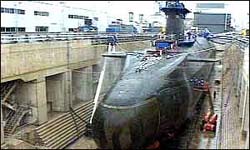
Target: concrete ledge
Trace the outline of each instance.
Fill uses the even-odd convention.
[[[65,72],[68,68],[73,69],[77,69],[79,68],[97,64],[99,63],[102,57],[101,55],[107,51],[107,45],[88,45],[88,43],[80,41],[72,41],[68,43],[64,41],[65,42],[56,42],[34,43],[22,43],[7,45],[5,44],[1,45],[1,84],[8,81],[20,79],[26,82],[29,81],[34,80],[40,77],[44,77],[61,73]],[[150,40],[144,41],[139,41],[119,43],[119,46],[117,47],[117,51],[133,51],[145,49],[150,47]]]
[[[49,68],[44,69],[42,70],[38,70],[31,72],[27,72],[27,73],[14,76],[7,77],[5,78],[1,78],[1,83],[7,82],[9,81],[21,79],[22,80],[25,82],[31,81],[36,79],[40,77],[45,77],[61,73],[66,72],[68,69],[68,67],[66,63],[65,65],[61,66],[57,66]],[[96,59],[91,59],[93,60],[84,61],[76,63],[73,63],[69,65],[69,69],[75,69],[81,68],[97,64],[98,62],[98,60]]]

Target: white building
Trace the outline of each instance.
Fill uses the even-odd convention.
[[[103,12],[67,6],[62,2],[53,3],[34,1],[1,1],[1,32],[61,32],[65,32],[73,30],[73,29],[91,22],[93,26],[97,26],[99,31],[105,31],[108,24],[107,19],[107,13]]]
[[[149,16],[148,20],[149,20],[153,27],[165,27],[166,25],[166,17],[164,13],[162,12],[158,12],[160,13],[156,13],[154,14]]]
[[[113,2],[104,2],[100,3],[88,1],[89,2],[76,3],[72,4],[71,2],[49,1],[1,1],[1,32],[66,32],[71,31],[76,28],[80,26],[86,25],[87,22],[91,20],[93,26],[97,26],[99,31],[105,31],[109,24],[117,19],[122,19],[124,24],[132,24],[138,28],[141,28],[141,25],[137,23],[140,18],[137,19],[137,14],[133,22],[129,22],[129,13],[124,10],[116,13],[112,10],[118,5],[113,5]],[[161,14],[161,16],[157,15],[151,15],[149,16],[141,12],[144,16],[143,22],[145,22],[157,25],[157,24],[161,24],[165,25],[165,16]],[[155,11],[159,11],[159,5],[155,2],[152,7]],[[119,15],[113,15],[115,14],[121,14]]]

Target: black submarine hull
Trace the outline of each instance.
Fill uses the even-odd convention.
[[[109,104],[105,103],[113,94],[107,94],[106,98],[99,105],[95,113],[93,120],[93,131],[95,139],[98,144],[101,148],[123,149],[132,148],[143,148],[157,139],[162,129],[162,125],[164,128],[164,132],[166,132],[166,127],[178,127],[181,123],[182,120],[185,120],[187,110],[189,101],[186,97],[188,97],[187,80],[185,80],[184,73],[183,69],[179,68],[180,69],[174,69],[169,75],[169,72],[160,76],[157,81],[152,78],[152,82],[161,82],[161,83],[153,95],[151,95],[144,100],[139,101],[134,103],[130,105],[125,105],[120,103],[116,105]],[[183,59],[176,67],[183,65],[185,60]],[[178,81],[173,82],[170,80],[176,80],[178,77]],[[179,89],[184,92],[178,92]],[[176,89],[173,87],[178,87],[178,90]],[[173,97],[175,97],[175,101],[173,101]],[[169,89],[170,85],[174,88],[170,88]],[[111,91],[116,89],[114,87]],[[166,82],[162,82],[163,81],[168,81]],[[135,99],[132,101],[136,101]]]
[[[151,142],[157,138],[156,136],[159,130],[158,128],[159,124],[160,116],[160,107],[159,103],[156,99],[152,98],[142,103],[133,106],[127,107],[116,107],[106,106],[102,104],[100,106],[96,111],[96,116],[93,121],[93,125],[94,129],[93,131],[96,141],[101,148],[116,149],[123,149],[132,148],[134,149],[139,148],[144,148],[146,143]]]
[[[196,53],[184,58],[173,58],[155,65],[156,68],[152,68],[152,72],[148,71],[144,74],[131,76],[131,71],[126,71],[113,87],[110,90],[99,104],[96,110],[92,121],[93,135],[96,142],[100,148],[118,149],[139,148],[144,148],[149,144],[153,142],[161,136],[166,136],[174,131],[179,129],[188,118],[192,118],[195,106],[202,93],[200,92],[193,91],[189,83],[189,79],[193,77],[202,78],[208,80],[213,64],[207,64],[203,62],[188,62],[187,57],[210,58],[214,57],[214,51],[205,51],[200,53]],[[197,44],[189,49],[198,49]],[[125,90],[124,94],[119,94],[119,91]],[[150,73],[149,77],[145,76]],[[208,42],[203,40],[205,46],[204,42]]]

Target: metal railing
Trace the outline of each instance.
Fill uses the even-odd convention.
[[[107,39],[108,36],[116,34],[116,33],[109,34],[109,33],[90,34],[84,33],[41,33],[43,34],[37,33],[32,33],[30,34],[1,34],[1,44],[5,44],[22,43],[27,42],[25,43],[36,42],[55,41],[77,40],[90,40],[95,41],[94,44],[104,44]],[[156,35],[154,34],[132,34],[125,33],[121,33],[117,34],[118,41],[126,41],[129,39],[137,40],[150,39]],[[100,42],[95,42],[98,41]]]
[[[132,34],[130,33],[111,33],[101,32],[97,33],[85,32],[78,32],[76,33],[72,32],[58,33],[56,32],[52,33],[48,33],[38,32],[40,33],[34,32],[31,32],[27,33],[1,33],[1,44],[23,43],[39,42],[52,41],[57,41],[78,40],[91,40],[92,45],[99,44],[103,44],[107,43],[107,37],[115,34],[120,42],[124,42],[134,40],[134,41],[145,40],[154,40],[157,38],[157,34],[155,33]],[[216,34],[215,33],[214,38],[218,38],[228,40],[232,40],[236,38],[239,41],[245,43],[249,43],[249,39],[238,35],[234,35],[231,33],[219,33],[221,34]],[[170,35],[169,36],[165,36],[169,38],[172,36]]]

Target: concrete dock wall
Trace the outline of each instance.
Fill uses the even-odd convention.
[[[48,121],[50,112],[64,112],[68,111],[70,106],[73,106],[85,101],[92,100],[98,83],[99,73],[101,70],[102,54],[107,51],[107,45],[91,45],[91,41],[85,40],[76,40],[74,41],[65,41],[43,42],[26,43],[6,44],[1,44],[1,84],[5,84],[7,82],[15,80],[20,80],[16,90],[12,93],[16,98],[16,103],[20,105],[27,105],[30,109],[30,114],[28,118],[28,123],[40,125]],[[150,41],[135,41],[133,42],[129,42],[119,43],[116,49],[118,51],[136,51],[151,47]],[[3,130],[4,126],[4,122],[1,115],[1,143],[4,143],[4,135]]]
[[[76,40],[74,41],[66,41],[44,42],[27,43],[7,44],[1,44],[1,83],[13,80],[20,79],[24,81],[30,81],[42,76],[46,77],[47,76],[53,75],[67,71],[67,67],[74,69],[80,68],[96,64],[101,57],[101,54],[107,51],[107,45],[90,45],[90,41],[86,40]],[[116,49],[116,50],[120,51],[130,51],[142,49],[150,47],[150,41],[136,41],[134,42],[130,42],[120,43]]]

